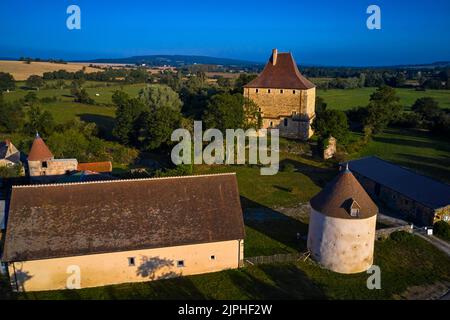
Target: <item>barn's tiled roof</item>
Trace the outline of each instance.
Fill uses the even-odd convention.
[[[363,219],[371,217],[378,213],[378,208],[364,189],[353,175],[350,170],[343,170],[321,191],[311,199],[310,203],[312,208],[328,216],[337,218],[350,219]],[[354,217],[350,215],[350,208],[355,201],[360,209],[358,216]]]
[[[54,158],[54,157],[50,150],[43,140],[39,135],[40,134],[36,134],[36,136],[34,140],[30,151],[28,155],[28,161],[44,161],[49,160]]]
[[[425,176],[416,173],[410,170],[381,159],[374,156],[354,160],[349,162],[349,166],[351,170],[369,179],[398,192],[411,199],[433,209],[444,207],[450,204],[450,185],[437,181]]]
[[[3,261],[20,261],[144,249],[233,240],[244,239],[244,227],[236,176],[232,174],[211,175],[90,182],[12,187],[12,191]]]
[[[77,170],[82,171],[92,171],[102,173],[107,173],[112,171],[112,164],[109,160],[104,162],[100,162],[82,163],[78,163]]]
[[[273,54],[260,75],[255,79],[243,87],[248,88],[269,88],[292,89],[298,89],[303,90],[313,88],[316,86],[303,76],[298,69],[298,68],[291,53],[273,53],[277,55],[275,64],[273,64]]]

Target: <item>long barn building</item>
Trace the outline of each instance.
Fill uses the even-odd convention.
[[[14,291],[51,290],[69,288],[72,272],[78,272],[80,288],[153,280],[178,276],[212,272],[238,267],[243,260],[244,232],[243,217],[235,173],[212,175],[126,180],[121,180],[22,186],[13,186],[8,218],[4,253],[2,259],[8,270]]]

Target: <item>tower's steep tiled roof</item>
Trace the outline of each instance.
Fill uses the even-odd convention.
[[[243,239],[245,234],[236,174],[219,174],[212,175],[87,182],[23,186],[16,186],[12,188],[7,231],[5,240],[3,261],[21,261],[145,249],[205,243]]]
[[[269,88],[292,89],[306,90],[315,87],[315,85],[303,76],[298,69],[297,65],[291,53],[279,53],[275,50],[262,72],[258,77],[243,87],[248,88]]]
[[[36,136],[34,140],[30,151],[28,157],[28,161],[44,161],[53,159],[54,157],[50,150],[43,140],[39,135],[40,134],[36,134]]]
[[[371,217],[378,213],[378,208],[364,189],[351,172],[348,169],[344,170],[336,177],[321,191],[311,199],[310,203],[312,208],[328,216],[346,219],[363,219]],[[351,216],[349,210],[354,202],[358,204],[360,211],[356,217]]]

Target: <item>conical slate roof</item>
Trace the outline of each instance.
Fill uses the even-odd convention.
[[[336,218],[351,219],[363,219],[371,217],[378,213],[378,208],[351,172],[347,168],[336,177],[320,192],[310,200],[311,207],[325,215]],[[350,211],[351,207],[355,205],[355,201],[359,210],[358,216],[351,216]]]
[[[40,134],[36,134],[36,136],[33,142],[30,152],[28,156],[28,161],[44,161],[53,159],[54,157],[53,155],[43,140],[39,135]]]
[[[291,89],[297,89],[304,90],[316,87],[315,85],[303,76],[300,72],[291,53],[278,53],[274,52],[270,59],[267,63],[261,74],[255,79],[243,87],[248,88],[268,88]]]

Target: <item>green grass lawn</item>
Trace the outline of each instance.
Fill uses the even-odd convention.
[[[415,236],[408,241],[396,242],[390,239],[376,242],[374,263],[381,268],[381,290],[369,290],[366,286],[368,273],[361,273],[353,275],[342,275],[323,269],[309,260],[305,262],[301,261],[297,263],[262,265],[242,268],[237,270],[228,270],[215,273],[149,282],[126,284],[77,290],[25,293],[17,297],[21,299],[388,299],[397,298],[409,287],[450,281],[450,258],[425,241]]]
[[[96,82],[90,81],[83,85],[86,90],[92,99],[94,99],[97,104],[113,104],[111,99],[114,91],[119,90],[126,92],[131,96],[136,96],[142,88],[146,87],[146,84],[120,84],[114,83],[108,86],[107,87],[105,82]],[[32,90],[26,90],[22,89],[19,87],[14,91],[4,94],[4,98],[9,101],[11,101],[23,98],[28,92],[35,92],[39,98],[50,97],[57,97],[62,102],[72,102],[73,98],[70,93],[70,89],[42,89],[38,91]],[[99,97],[95,95],[99,93]],[[100,86],[98,87],[92,87],[94,86]]]
[[[323,98],[330,109],[347,110],[359,106],[365,106],[368,104],[370,96],[377,88],[358,88],[356,89],[329,89],[327,90],[319,89],[317,93],[318,96]],[[414,89],[400,88],[396,88],[397,95],[400,97],[400,103],[408,110],[413,103],[419,98],[424,97],[431,97],[437,100],[442,108],[450,108],[450,90],[437,90],[415,91]]]
[[[357,158],[365,156],[375,155],[384,159],[415,170],[423,174],[428,175],[445,182],[450,183],[450,141],[430,135],[428,132],[419,130],[390,128],[386,129],[384,133],[374,136],[373,140],[358,153],[352,155],[352,158]],[[357,138],[361,135],[357,133],[351,133]]]

